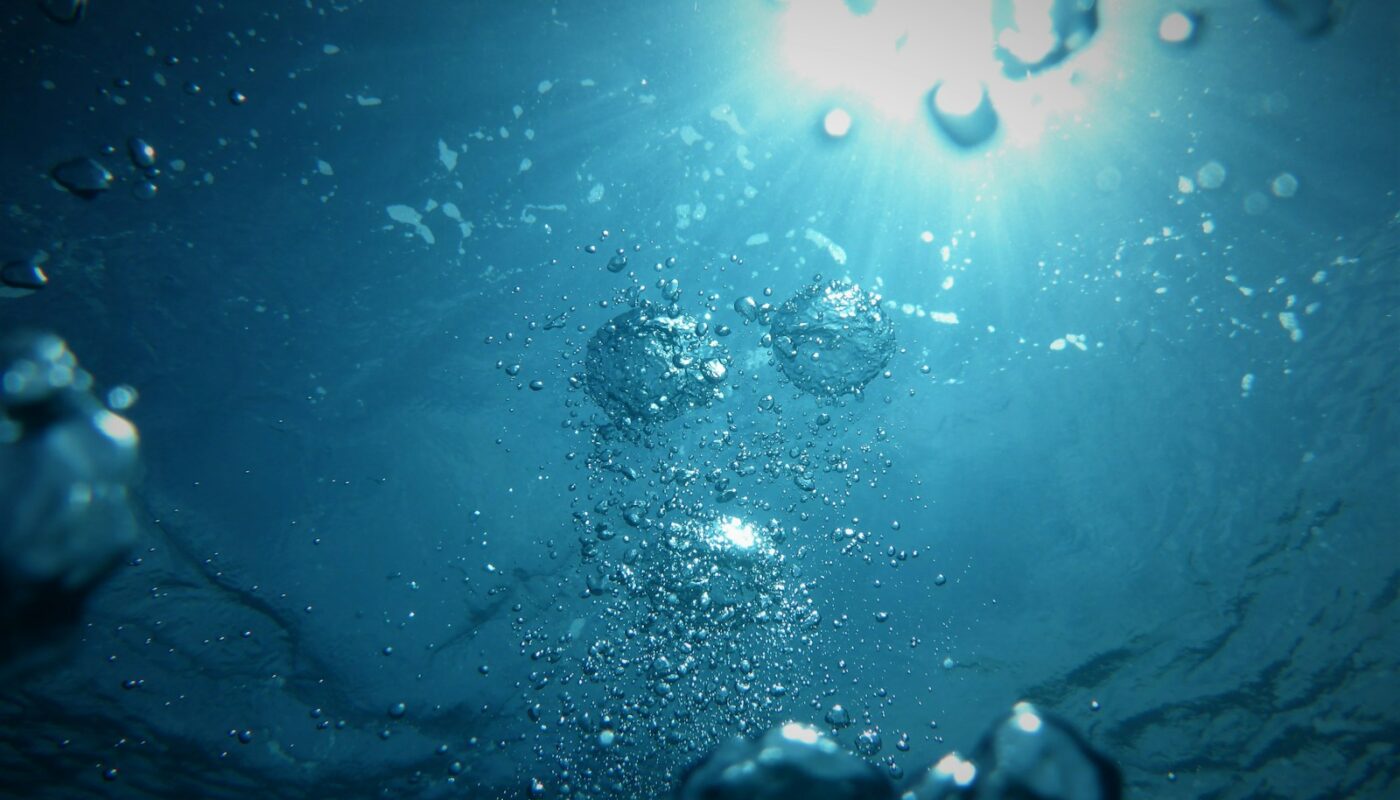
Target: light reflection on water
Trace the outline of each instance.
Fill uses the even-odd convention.
[[[737,517],[729,516],[720,518],[718,522],[719,532],[728,543],[741,550],[750,550],[754,548],[757,542],[757,534],[754,526]]]

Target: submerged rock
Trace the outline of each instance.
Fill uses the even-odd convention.
[[[818,396],[857,393],[884,368],[894,351],[895,339],[893,323],[880,307],[879,296],[846,279],[837,279],[824,284],[814,284],[800,291],[772,313],[770,330],[772,350],[780,370],[799,389]]]
[[[696,318],[654,306],[642,306],[615,317],[599,329],[588,343],[585,368],[587,394],[618,424],[659,422],[675,418],[693,408],[704,407],[723,396],[722,384],[728,371],[729,355],[719,342],[701,335]]]

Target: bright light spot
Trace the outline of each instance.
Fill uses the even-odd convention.
[[[794,722],[789,722],[780,729],[783,737],[789,740],[809,745],[815,745],[820,737],[819,732],[808,726]]]
[[[1052,11],[1055,0],[1022,0],[1014,5],[1014,27],[1003,30],[996,41],[1011,54],[1026,64],[1036,64],[1044,60],[1055,48],[1059,42],[1055,29]]]
[[[1041,728],[1043,724],[1042,718],[1032,711],[1026,710],[1016,714],[1015,721],[1018,728],[1027,733],[1037,733]]]
[[[1191,39],[1195,32],[1196,22],[1187,14],[1178,11],[1169,13],[1162,18],[1159,25],[1158,34],[1161,41],[1170,44],[1178,44],[1186,42]]]
[[[870,112],[894,123],[913,123],[930,110],[957,144],[968,147],[986,142],[994,131],[1004,131],[1007,145],[1022,148],[1036,143],[1057,118],[1081,112],[1098,78],[1110,80],[1118,73],[1111,47],[1079,47],[1093,35],[1092,25],[1067,32],[1056,28],[1065,13],[1090,13],[1065,9],[1071,0],[879,0],[863,13],[855,13],[847,0],[805,0],[781,3],[777,25],[777,57],[796,78],[818,93],[848,97],[847,110],[863,100]],[[999,58],[1034,66],[1054,57],[1063,49],[1073,53],[1074,69],[1034,69],[1033,74],[1010,79]],[[994,9],[1011,9],[1010,21]],[[867,108],[861,105],[859,115],[866,121]]]
[[[1294,196],[1298,190],[1299,184],[1298,179],[1290,173],[1284,172],[1275,177],[1271,183],[1271,191],[1276,197],[1283,198],[1290,198]]]
[[[946,755],[939,761],[935,767],[936,772],[945,776],[950,776],[957,785],[964,787],[971,785],[976,776],[976,767],[972,762],[965,760],[954,752]]]
[[[726,517],[721,519],[719,525],[722,537],[736,547],[747,550],[753,548],[756,543],[756,532],[753,526],[736,517]]]
[[[849,113],[841,108],[834,108],[825,115],[823,122],[823,128],[828,135],[834,138],[844,137],[849,132],[852,125],[852,119]]]
[[[822,91],[843,90],[860,94],[881,112],[896,119],[912,119],[920,112],[920,101],[934,82],[956,78],[984,80],[999,72],[992,46],[994,39],[990,12],[992,0],[880,0],[867,14],[853,15],[844,0],[806,0],[788,5],[780,21],[780,52],[789,69]]]
[[[120,385],[110,389],[107,395],[107,406],[115,411],[123,411],[133,407],[138,397],[136,389],[128,385]]]
[[[123,446],[135,446],[137,439],[137,433],[135,427],[125,418],[106,410],[101,410],[94,414],[93,421],[97,428],[109,438],[116,443]]]
[[[927,243],[932,243],[934,239],[934,235],[929,231],[925,231],[920,234],[920,238],[922,242]]]
[[[998,117],[988,97],[986,85],[979,81],[964,79],[953,79],[938,84],[933,93],[931,100],[933,115],[938,125],[953,142],[963,147],[973,147],[987,141],[998,129]]]
[[[1227,175],[1226,169],[1220,162],[1212,160],[1204,165],[1197,171],[1196,178],[1198,185],[1204,189],[1219,189],[1223,184]]]
[[[942,83],[937,87],[934,99],[935,106],[941,113],[953,116],[968,116],[977,110],[984,100],[986,92],[985,87],[980,81],[964,79],[960,80],[954,79]]]

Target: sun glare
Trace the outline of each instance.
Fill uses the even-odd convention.
[[[790,75],[808,88],[832,95],[844,104],[821,117],[821,127],[831,139],[843,139],[863,114],[876,114],[885,122],[933,121],[957,146],[975,148],[1000,133],[1015,147],[1036,143],[1054,115],[1077,113],[1085,104],[1084,89],[1073,78],[1086,72],[1101,74],[1106,53],[1098,40],[1096,4],[1058,0],[888,0],[857,8],[844,0],[806,0],[785,5],[778,20],[778,51]],[[1057,68],[1062,62],[1074,65],[1066,70]]]
[[[921,101],[936,81],[953,78],[985,81],[998,70],[991,45],[994,40],[990,14],[991,0],[882,0],[866,14],[854,14],[843,0],[811,0],[789,5],[781,21],[780,45],[784,60],[793,73],[821,90],[850,92],[863,98],[882,114],[895,119],[911,119],[921,112]]]
[[[720,520],[720,532],[729,543],[740,549],[747,550],[753,548],[756,542],[756,533],[753,526],[736,517],[725,517]]]

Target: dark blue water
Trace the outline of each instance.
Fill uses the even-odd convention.
[[[41,291],[2,290],[0,327],[57,331],[102,384],[135,386],[145,474],[134,496],[141,545],[88,604],[78,646],[51,668],[13,680],[0,695],[0,794],[9,797],[663,797],[679,770],[718,741],[792,719],[826,726],[844,747],[877,730],[882,746],[869,759],[899,776],[971,743],[1009,703],[1027,698],[1069,719],[1121,767],[1139,797],[1388,797],[1398,792],[1400,597],[1400,177],[1399,8],[1381,0],[1351,2],[1332,29],[1307,37],[1265,2],[1207,2],[1198,42],[1169,46],[1155,32],[1170,3],[1103,2],[1096,35],[1059,65],[1023,79],[985,72],[1001,121],[990,141],[963,148],[935,125],[923,96],[958,60],[929,56],[871,80],[825,81],[785,60],[783,32],[802,2],[178,2],[94,0],[80,24],[62,27],[19,0],[1,18],[3,259],[41,259],[51,282]],[[691,317],[727,354],[717,398],[656,421],[620,424],[600,407],[585,369],[589,339],[627,309],[648,304]],[[878,294],[897,346],[860,394],[803,392],[735,300],[778,306],[805,287],[840,277]],[[62,190],[47,171],[79,156],[99,159],[116,183],[91,201]],[[913,10],[871,61],[939,40],[942,8]],[[156,149],[155,197],[126,155],[130,136]],[[845,138],[822,133],[823,114],[841,106],[855,119]],[[885,0],[861,17],[844,7],[857,53],[867,24]],[[849,728],[823,722],[834,703],[851,713]]]

